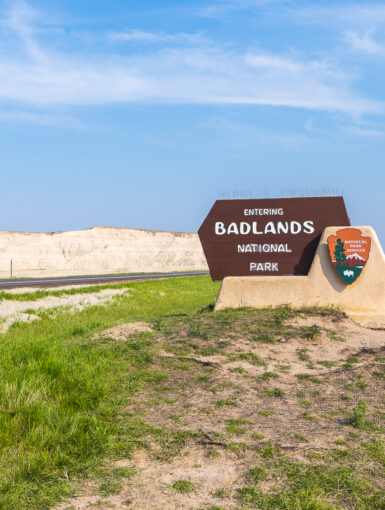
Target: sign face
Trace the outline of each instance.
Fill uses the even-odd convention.
[[[309,198],[217,200],[198,232],[213,280],[221,280],[227,276],[307,275],[311,265],[321,234],[325,227],[334,225],[349,226],[350,222],[342,197],[315,197]]]
[[[351,284],[359,277],[369,257],[371,242],[370,237],[364,237],[359,229],[352,228],[340,229],[335,235],[328,236],[328,242],[329,252],[333,267],[334,266],[345,283]]]

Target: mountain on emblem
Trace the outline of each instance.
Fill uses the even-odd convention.
[[[337,270],[344,282],[351,284],[358,278],[369,257],[371,242],[370,237],[364,237],[359,229],[351,228],[345,228],[337,231],[336,235],[328,236],[328,242],[329,252],[333,266]]]

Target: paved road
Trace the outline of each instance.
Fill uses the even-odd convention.
[[[0,280],[0,289],[8,289],[20,287],[50,287],[81,284],[109,283],[139,280],[156,279],[193,276],[208,275],[210,272],[201,271],[199,272],[185,272],[163,273],[124,274],[120,275],[73,276],[69,277],[36,278],[10,279],[4,279]]]

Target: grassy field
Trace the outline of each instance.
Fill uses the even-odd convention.
[[[127,451],[140,439],[145,425],[133,418],[116,419],[126,398],[149,382],[162,380],[163,374],[150,368],[154,357],[152,338],[143,338],[131,344],[113,344],[101,347],[97,342],[89,342],[89,338],[96,332],[118,323],[140,320],[154,321],[161,316],[197,313],[203,307],[213,302],[217,289],[206,277],[121,284],[134,290],[130,297],[117,297],[110,306],[92,307],[78,313],[48,311],[41,320],[31,323],[17,323],[0,338],[0,447],[2,454],[0,462],[0,509],[48,508],[63,495],[70,494],[71,483],[77,476],[98,465],[100,457],[112,452]],[[36,298],[54,294],[74,291],[36,291],[32,295],[20,294],[18,298]]]
[[[100,505],[112,495],[122,494],[129,484],[151,486],[149,480],[139,481],[134,452],[145,451],[160,479],[160,470],[177,472],[177,463],[184,457],[187,466],[191,456],[191,470],[161,487],[165,497],[173,498],[171,508],[211,509],[366,510],[385,508],[384,476],[385,456],[383,440],[384,426],[384,358],[381,349],[367,349],[340,359],[315,358],[311,348],[327,341],[338,347],[347,342],[339,325],[345,319],[339,311],[324,309],[230,310],[214,314],[211,309],[220,286],[205,276],[119,284],[113,288],[131,288],[130,294],[115,297],[111,304],[90,307],[80,312],[48,310],[40,315],[41,319],[31,323],[15,323],[0,339],[1,366],[0,371],[0,509],[45,509],[86,489],[100,498]],[[212,469],[219,465],[222,471],[237,466],[237,481],[205,491],[194,470],[206,463]],[[114,326],[143,320],[152,326],[152,331],[131,335],[123,340],[96,334]],[[29,300],[78,290],[40,291],[30,293]],[[284,358],[285,349],[293,343],[295,362]],[[130,508],[131,502],[122,497],[120,508]],[[148,508],[139,496],[135,508]]]

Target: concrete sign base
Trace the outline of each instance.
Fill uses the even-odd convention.
[[[346,227],[329,227],[324,230],[308,276],[263,276],[227,277],[223,280],[221,288],[215,307],[216,311],[226,308],[251,307],[258,308],[273,307],[288,305],[297,308],[308,306],[333,306],[341,309],[357,322],[368,327],[379,328],[385,328],[385,258],[382,248],[375,232],[370,226],[354,227],[361,230],[363,236],[369,236],[371,240],[370,256],[357,281],[350,285],[344,282],[332,264],[329,254],[327,240],[329,236],[335,235],[337,231]]]

